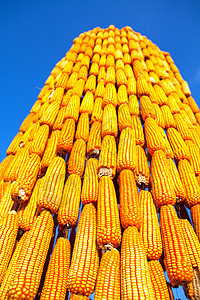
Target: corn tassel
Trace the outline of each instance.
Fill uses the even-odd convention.
[[[97,247],[96,242],[96,210],[93,204],[86,204],[83,208],[79,221],[74,247],[72,255],[71,265],[69,270],[68,281],[67,286],[70,293],[79,293],[83,295],[88,296],[92,294],[94,290],[98,270],[99,260]]]
[[[161,264],[156,260],[152,260],[148,262],[148,266],[150,274],[152,284],[156,299],[163,300],[169,300],[171,299],[169,295],[169,294],[165,277]]]
[[[173,185],[172,177],[170,173],[168,168],[166,156],[162,150],[160,150],[153,153],[151,164],[151,173],[152,193],[155,205],[159,207],[163,205],[171,204],[174,205],[176,201],[176,197]]]
[[[116,248],[120,245],[121,237],[121,230],[120,225],[119,214],[117,204],[117,200],[113,183],[111,179],[107,176],[103,176],[99,182],[99,188],[97,206],[97,242],[100,248],[105,249],[109,249],[114,247]]]
[[[23,134],[22,132],[18,132],[17,134],[12,141],[9,146],[6,152],[6,153],[9,157],[10,154],[16,154],[16,153],[19,149],[20,142],[22,138]]]
[[[65,162],[63,158],[59,157],[55,157],[50,164],[44,177],[43,177],[39,187],[37,204],[39,211],[41,211],[45,209],[50,211],[53,214],[58,210],[61,200],[65,177]]]
[[[65,226],[69,228],[76,226],[78,220],[79,210],[81,191],[81,177],[75,174],[71,174],[68,178],[65,184],[65,185],[60,206],[58,213],[58,222],[60,226]]]
[[[145,144],[145,142],[143,129],[140,119],[138,116],[132,115],[133,126],[133,130],[135,133],[135,135],[136,145],[140,145],[142,148]]]
[[[83,183],[81,196],[81,200],[83,205],[93,202],[97,202],[98,194],[98,178],[97,174],[98,160],[94,158],[90,158],[87,162],[85,171]]]
[[[29,232],[25,241],[19,258],[11,281],[9,287],[8,295],[8,299],[34,299],[37,292],[39,286],[43,268],[47,254],[49,246],[53,231],[53,220],[51,215],[48,211],[43,211],[39,217],[35,221],[30,231]]]
[[[175,159],[178,161],[184,159],[190,160],[190,156],[188,148],[185,143],[180,134],[176,129],[172,128],[168,128],[167,133],[168,138],[171,145],[172,149],[174,153]]]
[[[98,171],[98,175],[99,177],[104,176],[108,176],[112,178],[114,178],[116,173],[116,163],[117,165],[116,159],[117,154],[116,143],[114,137],[112,136],[106,135],[108,136],[105,136],[102,142],[101,152],[99,158]]]
[[[117,121],[116,109],[115,108],[112,104],[109,104],[104,107],[104,108],[102,124],[102,138],[103,138],[107,135],[112,135],[116,138],[118,134]]]
[[[129,170],[122,170],[120,173],[119,181],[120,201],[120,218],[122,226],[125,230],[128,226],[136,226],[139,230],[141,226],[141,214],[138,197],[138,191],[134,178],[133,172]]]
[[[136,163],[136,167],[137,183],[140,188],[144,185],[147,186],[149,185],[150,173],[149,166],[147,160],[146,154],[144,150],[141,146],[137,145],[136,150],[136,156],[137,158]]]
[[[26,168],[20,168],[20,169],[17,180],[13,183],[11,191],[12,198],[16,201],[19,202],[23,202],[29,199],[36,181],[37,179],[37,175],[39,170],[40,164],[40,157],[36,154],[31,154],[30,157],[26,163],[27,163]]]
[[[82,103],[81,101],[80,111],[81,115],[83,113],[88,113],[86,114],[91,115],[93,111],[94,101],[94,97],[92,92],[89,91],[88,90],[83,98]]]
[[[64,124],[60,134],[59,135],[57,145],[57,151],[60,152],[68,153],[71,151],[73,144],[74,137],[75,131],[75,121],[72,119],[67,119]]]
[[[70,155],[68,163],[68,171],[69,175],[74,174],[76,174],[80,176],[83,176],[85,165],[85,164],[86,144],[84,140],[80,139],[78,139],[74,144],[71,152]]]
[[[147,259],[145,254],[144,249],[143,243],[140,234],[135,226],[131,227],[129,226],[124,232],[122,240],[121,253],[121,296],[122,300],[135,299],[155,299],[153,292],[153,289],[150,278],[150,274],[148,268]]]
[[[101,122],[102,122],[103,118],[102,100],[102,98],[98,97],[96,99],[95,97],[94,107],[92,115],[91,120],[92,123],[96,121]]]
[[[199,220],[200,216],[200,204],[198,204],[193,206],[192,205],[191,211],[191,215],[194,229],[199,241],[200,241],[200,224]]]
[[[140,231],[144,246],[145,252],[147,256],[148,259],[153,259],[155,260],[160,258],[162,253],[162,244],[158,218],[155,206],[150,192],[142,190],[141,190],[139,194],[139,201],[141,206],[142,218],[141,227]]]
[[[96,121],[92,124],[89,135],[89,137],[87,145],[87,155],[90,157],[98,157],[100,152],[101,146],[101,123]]]
[[[112,250],[105,253],[104,253],[100,263],[95,291],[95,295],[94,299],[97,300],[107,299],[120,300],[120,254],[117,249],[112,249]]]
[[[183,159],[179,161],[178,165],[178,169],[180,177],[186,193],[186,196],[185,203],[188,208],[190,208],[195,205],[200,203],[200,187],[197,180],[194,172],[192,168],[192,167],[188,161],[184,159],[183,161]]]
[[[130,94],[128,103],[129,105],[129,110],[131,115],[139,116],[140,112],[139,111],[139,103],[136,95],[131,95]]]
[[[165,205],[161,207],[160,214],[161,231],[164,251],[166,262],[167,270],[167,274],[170,281],[173,286],[179,284],[183,282],[191,282],[193,275],[193,271],[188,254],[180,222],[172,205]]]
[[[67,280],[70,262],[70,254],[71,248],[70,243],[66,238],[60,237],[57,241],[52,254],[50,260],[45,278],[44,284],[40,298],[42,300],[52,300],[56,299],[65,300],[65,298],[67,290]]]

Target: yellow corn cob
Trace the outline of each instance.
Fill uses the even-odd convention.
[[[190,158],[190,162],[192,166],[195,173],[195,175],[200,175],[200,151],[198,147],[191,141],[190,140],[186,140],[185,142],[187,147],[188,147],[191,159]]]
[[[14,204],[14,202],[11,196],[11,185],[9,182],[5,187],[3,192],[2,195],[1,197],[0,195],[0,218],[8,214],[11,210]]]
[[[153,84],[159,84],[160,81],[157,75],[154,71],[149,72],[149,75]]]
[[[197,180],[194,172],[191,165],[190,164],[187,160],[183,159],[181,159],[178,163],[178,169],[180,177],[186,193],[186,196],[185,203],[188,208],[190,208],[195,205],[200,203],[200,187]]]
[[[117,164],[117,168],[118,172],[121,172],[121,170],[126,169],[128,169],[134,172],[136,169],[137,160],[136,153],[136,149],[135,136],[134,132],[131,128],[127,128],[122,130],[120,137],[118,149]],[[101,159],[101,154],[100,157]]]
[[[120,69],[119,69],[117,70],[116,71],[116,78],[117,86],[124,85],[124,84],[127,85],[127,78],[125,73],[124,70]]]
[[[94,61],[91,65],[91,67],[89,73],[91,75],[93,75],[97,76],[99,72],[99,68],[98,63],[94,63]]]
[[[60,130],[62,129],[65,118],[66,110],[66,106],[62,106],[64,107],[61,107],[58,113],[57,117],[53,126],[53,130]]]
[[[67,286],[69,291],[72,293],[79,293],[83,295],[88,296],[92,294],[94,290],[97,274],[99,262],[98,252],[96,242],[96,210],[93,204],[86,204],[83,208],[79,221],[72,257],[71,265],[69,271],[68,282]]]
[[[63,96],[64,92],[64,88],[62,87],[57,87],[49,97],[50,103],[54,102],[58,102],[61,103]]]
[[[111,84],[115,85],[115,69],[113,65],[112,67],[108,61],[107,65],[107,69],[105,82],[107,83],[111,83]],[[109,57],[110,56],[107,56],[107,60]],[[111,55],[110,57],[112,57]]]
[[[70,89],[74,88],[76,81],[77,83],[78,77],[78,73],[75,73],[75,72],[71,74],[67,82],[66,87],[67,90]]]
[[[160,127],[158,127],[158,128],[160,132],[162,137],[162,141],[163,149],[162,149],[164,153],[165,153],[167,158],[171,158],[172,159],[174,158],[174,154],[168,140],[164,130]]]
[[[170,110],[173,115],[176,114],[180,113],[180,109],[178,103],[177,105],[176,97],[175,99],[174,94],[171,94],[168,98],[167,106],[168,105],[170,109]]]
[[[104,82],[104,81],[100,81],[99,83],[98,81],[97,87],[95,93],[95,98],[100,97],[98,98],[103,98],[104,96],[105,89]]]
[[[187,123],[185,121],[181,114],[174,114],[174,118],[176,122],[176,125],[177,129],[181,135],[184,141],[185,140],[193,140],[193,136],[189,128]]]
[[[188,124],[189,128],[193,128],[194,127],[192,126],[197,124],[196,119],[193,115],[193,119],[194,118],[195,118],[195,120],[191,121],[190,117],[189,117],[187,112],[184,110],[182,109],[181,108],[180,113],[186,122]]]
[[[94,299],[97,300],[107,299],[120,300],[120,254],[117,249],[113,249],[110,251],[106,252],[103,256],[101,260],[97,278],[97,281],[95,291],[95,295]]]
[[[123,234],[121,252],[121,300],[135,299],[139,300],[140,299],[155,299],[153,292],[153,289],[150,278],[150,274],[148,268],[147,259],[145,254],[144,249],[143,243],[140,234],[135,226],[131,227],[129,226],[124,232]]]
[[[171,300],[169,294],[165,277],[161,264],[156,260],[152,260],[148,262],[148,264],[151,280],[153,287],[154,292],[156,297],[156,299],[163,300]]]
[[[15,156],[11,154],[9,155],[1,162],[0,167],[0,180],[1,182],[4,177],[5,173],[5,172],[9,166],[12,166],[14,157],[15,157]]]
[[[89,135],[89,137],[87,145],[87,155],[90,157],[98,157],[100,152],[101,146],[101,123],[96,121],[92,124]]]
[[[191,215],[194,229],[199,241],[200,241],[200,224],[199,220],[200,216],[200,204],[198,204],[193,206],[192,205],[191,211]]]
[[[29,150],[26,148],[21,148],[15,155],[13,160],[13,164],[11,166],[11,163],[4,175],[4,181],[12,181],[10,182],[16,181],[20,173],[23,173],[22,169],[23,170],[26,166],[26,165],[29,159]]]
[[[151,117],[155,119],[156,115],[155,110],[148,96],[142,96],[140,99],[140,103],[142,118],[144,121],[149,117]]]
[[[41,157],[42,157],[44,152],[48,137],[49,133],[49,129],[48,125],[41,125],[39,129],[35,136],[30,148],[30,154],[33,153],[37,154]]]
[[[128,98],[127,89],[126,85],[122,85],[118,88],[118,92],[117,96],[118,100],[118,105],[124,104],[128,104]]]
[[[70,296],[70,300],[90,300],[90,298],[86,296],[79,294],[72,294],[71,292]]]
[[[29,199],[36,181],[40,165],[40,157],[36,154],[31,154],[29,159],[26,162],[27,164],[25,168],[20,168],[17,180],[13,183],[11,191],[12,198],[16,201],[19,202],[23,202]]]
[[[99,188],[97,206],[97,242],[100,248],[105,249],[109,249],[113,247],[117,248],[120,244],[121,238],[121,232],[119,216],[117,201],[114,185],[111,179],[107,176],[103,176],[99,182]]]
[[[160,83],[160,85],[167,97],[168,96],[170,95],[174,92],[176,92],[176,90],[173,84],[170,79],[168,79],[166,78],[165,80],[161,80]]]
[[[61,200],[65,177],[65,162],[63,158],[59,157],[55,157],[50,164],[44,177],[43,177],[39,187],[38,195],[37,204],[39,211],[41,211],[45,209],[50,211],[53,214],[58,210]]]
[[[188,254],[180,222],[172,205],[165,205],[161,206],[160,215],[161,231],[164,251],[167,269],[167,274],[170,281],[173,286],[181,283],[184,281],[189,283],[192,279],[193,275],[193,271]]]
[[[22,230],[26,231],[30,230],[36,218],[39,213],[37,209],[37,202],[40,190],[40,187],[42,179],[37,180],[37,181],[31,196],[29,201],[21,204],[18,211],[19,226]]]
[[[88,91],[92,92],[93,94],[95,93],[96,85],[96,76],[94,75],[90,75],[87,79],[84,90],[87,92]]]
[[[74,95],[77,95],[80,99],[83,93],[85,84],[85,80],[83,79],[79,79],[76,83],[74,88],[73,91]]]
[[[158,103],[156,104],[162,105],[166,105],[168,101],[167,98],[167,97],[162,88],[157,84],[156,85],[155,83],[154,88],[158,101]]]
[[[22,132],[18,132],[17,134],[12,141],[9,146],[6,152],[7,155],[13,154],[17,154],[16,153],[19,149],[19,145],[22,138],[23,134]]]
[[[157,125],[156,121],[152,118],[147,118],[145,122],[145,132],[147,147],[148,151],[152,156],[154,152],[158,150],[163,150],[164,152],[164,147],[163,142],[162,135],[158,125]]]
[[[56,299],[65,300],[66,293],[67,289],[67,279],[69,270],[70,260],[70,254],[71,248],[70,243],[66,238],[60,237],[57,241],[52,254],[50,260],[45,278],[44,284],[40,298],[42,300],[52,300]]]
[[[41,100],[37,100],[33,105],[30,111],[32,113],[37,114],[41,106]]]
[[[63,72],[57,82],[57,87],[59,87],[66,88],[68,79],[69,78],[69,74],[64,72]]]
[[[173,151],[176,160],[186,159],[190,160],[190,156],[188,148],[185,143],[180,134],[176,129],[172,128],[168,128],[167,131],[167,135]]]
[[[152,104],[154,108],[156,113],[156,117],[155,120],[159,127],[160,126],[161,128],[165,128],[165,118],[164,120],[163,115],[160,108],[158,104],[154,103]]]
[[[139,111],[139,103],[136,95],[131,95],[130,94],[128,103],[129,105],[129,110],[131,114],[132,115],[139,116],[140,112]]]
[[[102,126],[102,138],[103,138],[107,135],[112,135],[116,138],[118,134],[117,121],[117,117],[115,107],[111,104],[109,104],[104,107],[103,117]]]
[[[75,129],[75,121],[72,119],[67,119],[64,124],[62,129],[59,135],[56,139],[58,138],[57,147],[57,151],[60,152],[68,153],[71,151],[73,144]]]
[[[107,83],[105,87],[104,95],[102,101],[102,107],[104,107],[109,104],[112,104],[115,108],[117,105],[117,95],[115,85],[112,83]]]
[[[153,153],[151,164],[151,173],[152,193],[155,205],[159,207],[163,205],[170,204],[174,205],[176,201],[176,197],[173,184],[172,177],[169,171],[169,170],[165,153],[161,150],[159,150]]]
[[[105,136],[102,142],[101,151],[99,158],[98,171],[98,176],[100,177],[105,175],[110,177],[113,178],[115,177],[116,171],[116,163],[117,165],[116,159],[117,154],[116,143],[114,137],[112,136],[106,135],[108,136]]]
[[[136,163],[136,167],[137,183],[140,188],[142,188],[149,185],[150,173],[149,166],[147,160],[146,154],[143,148],[139,145],[137,145],[136,150],[136,156],[137,158]]]
[[[94,158],[90,158],[87,162],[85,171],[83,183],[81,196],[81,200],[83,205],[93,202],[97,202],[98,192],[98,178],[97,174],[98,160]]]
[[[54,123],[56,118],[59,111],[60,106],[60,102],[56,101],[50,104],[49,105],[42,116],[40,120],[41,124],[46,124],[50,127],[52,127]]]
[[[70,99],[68,104],[66,108],[65,114],[65,118],[67,119],[71,118],[74,119],[75,122],[77,122],[79,116],[80,100],[79,96],[75,95],[73,95]]]
[[[134,115],[132,115],[133,126],[133,130],[135,133],[135,137],[136,145],[139,145],[143,147],[145,144],[144,134],[142,125],[139,117]]]
[[[191,92],[187,82],[183,80],[181,83],[181,86],[184,94],[188,97],[192,96],[191,95]]]
[[[91,115],[93,111],[94,101],[94,97],[92,92],[88,91],[87,91],[81,103],[80,110],[81,115],[83,113],[88,113],[86,114]]]
[[[162,244],[159,223],[155,206],[153,202],[152,196],[150,192],[143,190],[141,190],[139,194],[139,201],[141,206],[142,218],[141,227],[140,231],[144,246],[145,251],[148,259],[155,259],[155,260],[160,258],[162,253]]]
[[[127,87],[127,91],[128,95],[136,95],[137,92],[136,87],[136,79],[133,77],[129,77],[128,80]]]
[[[82,113],[79,118],[79,119],[76,132],[75,138],[78,139],[82,139],[86,142],[88,141],[89,135],[89,117],[88,113]]]
[[[78,79],[83,79],[85,82],[87,79],[88,70],[86,66],[81,66],[80,71],[79,69],[79,74]]]
[[[91,122],[96,122],[94,121],[102,122],[103,118],[102,100],[102,98],[98,97],[95,100],[94,107],[91,119]]]
[[[82,176],[84,172],[85,164],[86,145],[85,141],[81,139],[77,139],[79,140],[76,140],[71,151],[68,163],[68,171],[69,175],[74,174],[78,174],[76,175]]]
[[[139,76],[137,79],[136,83],[137,93],[137,94],[139,98],[144,95],[149,96],[150,96],[150,92],[148,84],[146,79],[145,76]]]
[[[25,132],[26,132],[29,127],[33,124],[33,120],[35,116],[35,115],[34,113],[30,113],[25,119],[21,125],[19,131],[24,133]]]
[[[97,79],[98,82],[103,81],[105,81],[106,77],[106,75],[105,66],[101,66],[99,63],[99,68],[100,66],[99,70],[98,81]],[[105,57],[103,56],[101,56],[101,59]]]
[[[181,224],[182,229],[184,236],[185,241],[189,256],[193,269],[197,267],[199,271],[200,269],[200,244],[191,224],[190,224],[188,220],[184,219],[180,219],[179,221]]]
[[[60,226],[65,226],[68,228],[76,226],[78,220],[79,210],[81,191],[81,177],[75,174],[71,174],[68,178],[65,184],[65,185],[60,206],[58,213],[58,222]]]
[[[190,131],[193,137],[192,141],[193,141],[196,146],[200,149],[200,136],[197,130],[193,129],[190,129]]]
[[[6,182],[2,181],[0,183],[0,202],[1,204],[1,200],[7,187],[10,185],[10,182]]]
[[[142,76],[144,71],[143,68],[142,64],[140,60],[134,60],[133,63],[133,69],[135,77],[138,78],[140,76]],[[132,50],[136,50],[138,49],[134,49]]]
[[[165,124],[166,129],[167,128],[174,127],[174,128],[176,127],[176,123],[171,112],[169,107],[166,105],[162,105],[161,108],[161,110]]]
[[[197,120],[198,124],[200,124],[200,113],[199,112],[195,114],[195,116]]]
[[[63,98],[62,102],[61,103],[62,108],[63,107],[67,106],[69,102],[71,97],[72,97],[73,93],[73,89],[71,89],[67,91]]]
[[[51,215],[48,211],[43,211],[39,217],[35,221],[30,231],[29,232],[25,241],[19,258],[11,281],[9,287],[8,295],[8,299],[34,299],[37,292],[39,286],[42,273],[49,246],[53,231],[53,220]]]
[[[15,211],[12,211],[0,218],[0,250],[1,248],[0,257],[0,284],[1,284],[4,278],[10,259],[11,258],[17,235],[18,227],[18,219],[17,215]]]
[[[27,237],[28,232],[24,233],[19,242],[18,242],[13,254],[9,263],[9,265],[3,280],[0,289],[0,299],[3,300],[7,300],[8,298],[8,291],[13,275],[15,268],[17,265],[18,259],[20,258],[21,252],[23,248],[24,243]]]
[[[141,213],[138,198],[138,191],[134,178],[133,172],[129,170],[122,170],[120,173],[119,181],[120,201],[120,218],[122,226],[125,230],[128,226],[136,226],[139,230],[141,226]]]
[[[126,128],[128,127],[131,128],[133,127],[133,123],[131,117],[128,105],[126,104],[121,104],[118,109],[118,122],[119,130],[121,131]]]
[[[192,108],[193,113],[199,113],[199,108],[195,101],[193,97],[188,97],[187,99],[189,103],[191,110]]]
[[[48,138],[45,150],[41,163],[40,169],[40,173],[43,174],[45,173],[47,168],[51,162],[54,157],[56,156],[57,150],[57,146],[59,138],[60,132],[61,131],[56,130],[54,131],[52,131],[52,132],[49,138]]]

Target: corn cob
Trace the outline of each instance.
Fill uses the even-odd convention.
[[[112,83],[107,83],[105,87],[105,89],[102,101],[102,107],[104,107],[109,104],[112,104],[115,108],[117,105],[117,95],[115,85]]]
[[[57,151],[60,152],[68,153],[71,151],[73,144],[75,129],[75,121],[72,119],[67,119],[64,124],[60,134],[59,134],[58,138],[57,147]]]
[[[104,82],[105,81],[100,81],[99,83],[98,81],[97,87],[95,93],[95,98],[101,98],[101,100],[104,96],[105,89]]]
[[[133,126],[133,130],[135,133],[136,146],[137,145],[139,145],[143,147],[145,144],[144,134],[142,125],[139,117],[134,115],[132,115]]]
[[[33,120],[35,115],[34,113],[30,113],[24,120],[20,127],[19,131],[24,133],[25,132],[26,132],[29,127],[33,124]]]
[[[85,171],[83,183],[81,196],[81,200],[83,205],[93,202],[97,202],[98,192],[98,178],[97,174],[98,160],[94,158],[90,158],[87,162]]]
[[[152,103],[152,104],[154,108],[156,113],[156,117],[155,120],[158,125],[159,126],[164,129],[166,125],[165,122],[165,118],[164,120],[162,112],[158,104],[154,103]]]
[[[0,289],[0,299],[3,300],[7,300],[8,298],[8,291],[13,275],[15,268],[17,265],[18,260],[21,254],[21,252],[23,248],[24,243],[27,237],[28,232],[24,233],[19,242],[18,242],[11,259],[9,263],[9,265],[3,280]]]
[[[49,133],[49,129],[48,125],[41,125],[39,129],[35,136],[30,148],[30,154],[33,153],[34,153],[42,157],[44,152],[48,137]]]
[[[170,173],[168,168],[166,156],[162,150],[159,150],[153,153],[151,164],[151,173],[152,193],[155,205],[159,207],[163,205],[170,204],[174,205],[176,201],[176,197],[173,185],[172,177]]]
[[[198,204],[193,206],[192,206],[191,210],[191,214],[193,226],[196,234],[200,242],[200,225],[199,221],[200,215],[200,204]]]
[[[60,106],[60,102],[56,101],[50,104],[49,105],[46,110],[42,116],[40,120],[41,124],[46,124],[50,127],[52,127],[54,123],[58,113]]]
[[[167,105],[163,105],[162,107],[161,105],[161,110],[165,124],[166,129],[167,128],[174,127],[174,128],[176,127],[176,123],[171,112],[169,107]]]
[[[68,77],[69,79],[69,74],[65,72],[63,72],[59,78],[57,82],[57,87],[67,88],[65,87],[67,87]]]
[[[103,256],[101,260],[97,278],[97,281],[95,291],[95,295],[94,299],[97,300],[107,299],[120,300],[120,254],[117,249],[113,249],[110,251],[106,252]]]
[[[145,129],[145,133],[148,151],[152,156],[154,152],[158,150],[163,150],[164,152],[164,147],[161,132],[156,122],[153,118],[147,118],[144,125]]]
[[[137,94],[140,99],[143,95],[150,96],[150,92],[149,87],[147,83],[147,81],[145,77],[145,76],[142,75],[138,77],[136,82]]]
[[[21,139],[20,142],[19,146],[20,148],[25,147],[29,144],[29,142],[33,141],[34,136],[35,134],[38,130],[40,126],[40,122],[37,122],[30,127],[28,129],[24,134]]]
[[[90,298],[86,296],[79,294],[72,294],[71,292],[70,296],[70,300],[90,300]]]
[[[68,178],[65,184],[65,185],[60,206],[58,213],[58,222],[60,226],[65,226],[68,228],[75,226],[76,226],[78,220],[79,210],[81,191],[81,177],[75,174],[71,174]]]
[[[171,94],[168,98],[167,106],[168,105],[170,109],[170,110],[173,115],[176,114],[180,113],[180,109],[175,97],[174,94]]]
[[[172,160],[174,158],[174,154],[168,140],[164,130],[160,127],[158,128],[161,134],[162,138],[162,143],[163,147],[162,148],[164,149],[162,149],[166,155],[167,158],[171,158]]]
[[[167,97],[168,96],[172,94],[172,93],[176,92],[176,90],[173,83],[172,84],[171,80],[166,78],[165,80],[161,80],[160,83],[160,85]]]
[[[91,122],[96,122],[94,121],[102,122],[103,118],[102,100],[102,98],[98,97],[96,98],[95,99],[94,107],[91,119]]]
[[[0,198],[0,218],[6,215],[10,212],[14,204],[14,202],[11,196],[11,185],[9,182],[5,187],[1,197]]]
[[[151,117],[155,119],[156,116],[154,107],[153,106],[148,96],[142,96],[140,99],[140,103],[142,118],[144,121],[149,117]]]
[[[61,107],[59,111],[56,119],[52,129],[55,130],[61,130],[63,126],[64,120],[65,122],[66,107],[66,106],[62,107]]]
[[[170,173],[172,178],[174,190],[176,195],[176,200],[177,202],[181,202],[184,201],[186,194],[185,195],[185,190],[181,181],[180,178],[177,168],[173,160],[169,158],[168,160],[167,158],[167,163],[169,170]]]
[[[22,132],[18,132],[17,134],[12,141],[9,146],[6,152],[7,155],[13,154],[17,154],[16,153],[19,149],[19,145],[22,137],[23,135],[23,133]]]
[[[199,271],[200,269],[200,244],[196,235],[191,225],[188,220],[184,219],[180,219],[179,221],[181,224],[182,229],[186,245],[191,263],[193,268],[198,268]]]
[[[4,175],[4,181],[12,181],[10,182],[16,181],[21,171],[22,174],[24,169],[29,159],[29,150],[26,148],[21,148],[15,155],[13,160],[13,164],[11,165],[10,163],[10,168],[8,168]]]
[[[84,172],[85,164],[86,145],[85,141],[81,139],[77,139],[79,140],[76,140],[71,151],[68,163],[68,171],[69,175],[74,174],[78,174],[76,175],[82,176]]]
[[[34,299],[37,292],[39,286],[43,268],[47,254],[51,238],[53,231],[53,220],[50,213],[44,210],[39,217],[35,221],[31,229],[28,234],[23,246],[20,256],[11,281],[9,287],[8,295],[8,299]]]
[[[78,73],[75,72],[71,74],[67,82],[66,87],[67,90],[72,89],[74,88],[76,81],[77,83],[78,77]]]
[[[116,72],[116,78],[117,86],[119,87],[121,85],[127,85],[127,78],[125,74],[124,70],[120,69],[117,69]]]
[[[134,131],[130,128],[125,128],[127,129],[123,129],[120,136],[118,152],[117,161],[117,168],[118,172],[119,172],[124,169],[128,169],[134,172],[136,168],[136,164],[137,160],[136,155],[136,149],[135,136]],[[104,139],[102,144],[103,146],[104,141]],[[102,150],[103,152],[103,147]],[[101,154],[100,157],[101,159]]]
[[[200,175],[200,151],[198,147],[191,141],[190,140],[186,140],[185,142],[187,147],[188,147],[191,159],[190,158],[190,162],[194,171],[196,176]]]
[[[86,142],[88,141],[89,135],[89,117],[88,113],[82,113],[79,118],[79,119],[76,132],[75,138],[78,139],[82,139]]]
[[[112,135],[116,138],[118,134],[117,121],[117,117],[115,107],[111,104],[109,104],[104,107],[104,108],[102,124],[102,138],[103,138],[107,135]]]
[[[118,101],[118,105],[124,104],[128,104],[128,98],[127,89],[126,85],[121,85],[120,87],[119,85],[117,97]]]
[[[129,110],[131,115],[139,116],[140,112],[139,111],[139,103],[136,95],[131,95],[130,94],[128,103],[129,105]]]
[[[174,114],[174,118],[176,122],[176,126],[178,131],[181,135],[181,136],[183,139],[184,140],[193,140],[193,136],[189,128],[187,123],[185,121],[181,114]]]
[[[193,97],[191,97],[191,96],[186,99],[188,100],[191,110],[192,108],[193,113],[199,113],[199,108],[197,104],[196,103],[196,102]]]
[[[173,286],[182,283],[183,281],[188,282],[192,281],[193,274],[193,270],[189,258],[180,222],[172,205],[165,205],[161,206],[160,213],[160,218],[162,239],[163,243],[164,253],[166,261],[167,270],[167,274],[170,281]]]
[[[197,121],[193,112],[189,105],[185,104],[183,104],[184,116],[186,111],[187,117],[188,120],[189,118],[188,123],[190,120],[191,124],[196,125],[197,125]]]
[[[165,300],[170,300],[170,298],[167,286],[165,277],[161,264],[156,260],[152,260],[148,262],[148,266],[150,274],[151,280],[153,287],[154,292],[156,297],[156,299]]]
[[[180,111],[180,113],[188,125],[189,128],[193,128],[193,124],[194,126],[195,125],[198,123],[194,123],[194,124],[193,123],[189,117],[186,111],[182,108]],[[196,119],[195,120],[196,122]]]
[[[88,90],[83,98],[82,103],[81,101],[80,111],[81,115],[83,113],[88,113],[86,114],[91,115],[93,111],[94,101],[94,97],[92,92],[89,91]]]
[[[128,105],[126,104],[121,104],[118,109],[118,122],[119,130],[121,131],[126,128],[128,127],[131,128],[133,127],[133,123],[131,117]]]
[[[155,83],[154,88],[158,101],[158,103],[156,104],[162,105],[166,105],[168,101],[167,98],[167,97],[162,88],[157,84],[156,85]]]
[[[42,300],[48,300],[46,299],[52,300],[56,299],[65,300],[66,293],[67,289],[67,280],[70,262],[70,254],[71,248],[70,243],[66,238],[60,237],[57,241],[50,260],[45,278],[44,284],[40,298]]]
[[[137,183],[140,188],[143,188],[143,186],[147,186],[149,185],[150,173],[149,166],[147,160],[146,154],[144,150],[141,146],[137,145],[136,150],[136,156],[137,158],[136,167]]]
[[[150,278],[147,261],[142,240],[138,231],[135,226],[131,227],[129,226],[124,232],[122,240],[121,255],[121,297],[123,300],[134,299],[155,299],[152,289],[153,289]]]
[[[178,161],[182,159],[185,159],[190,160],[190,156],[188,148],[185,143],[180,134],[176,129],[172,128],[168,128],[167,131],[167,135],[173,151],[174,153],[175,159]]]
[[[159,223],[155,206],[150,192],[142,190],[141,190],[139,194],[139,201],[141,206],[142,218],[141,227],[140,231],[144,246],[145,251],[148,259],[155,259],[155,260],[160,258],[162,253],[162,244]]]
[[[199,112],[195,114],[195,116],[197,120],[198,124],[200,124],[200,112]]]
[[[120,218],[122,226],[125,230],[128,226],[136,226],[139,230],[141,226],[141,215],[138,198],[138,192],[137,188],[132,171],[128,170],[122,170],[120,173],[119,181],[120,199]]]
[[[18,213],[19,226],[22,230],[26,231],[30,230],[36,218],[39,213],[37,209],[37,202],[39,194],[40,189],[40,185],[42,181],[42,179],[37,180],[37,181],[31,196],[29,201],[21,204],[19,208]]]
[[[100,152],[101,146],[101,123],[99,122],[94,122],[91,127],[89,135],[89,137],[87,145],[87,155],[90,157],[98,157]]]
[[[41,211],[45,209],[50,211],[53,214],[58,210],[61,200],[65,177],[65,162],[63,158],[59,157],[55,157],[50,164],[44,177],[43,177],[39,187],[37,204],[39,211]]]
[[[11,258],[17,235],[18,227],[18,219],[17,215],[15,211],[10,211],[10,212],[3,216],[0,220],[0,250],[1,248],[0,257],[0,284],[1,284],[4,278],[10,259]]]
[[[105,136],[102,142],[101,152],[99,157],[98,172],[98,176],[100,177],[105,175],[110,177],[113,178],[115,177],[116,171],[116,163],[117,165],[116,158],[117,154],[116,143],[114,137],[112,136],[106,135],[108,136]]]
[[[83,209],[80,217],[76,237],[72,257],[71,265],[69,271],[68,281],[67,285],[68,289],[71,293],[79,293],[88,297],[94,290],[97,275],[99,260],[96,242],[96,210],[93,204],[86,204]]]
[[[195,205],[200,203],[200,187],[197,180],[194,172],[191,165],[190,164],[187,160],[183,159],[178,162],[178,169],[180,177],[186,193],[186,196],[185,203],[188,208],[190,208]]]
[[[11,191],[12,198],[16,201],[19,202],[23,202],[29,199],[36,181],[40,165],[40,158],[36,153],[35,155],[34,153],[30,155],[30,157],[26,163],[27,163],[26,168],[20,168],[20,169],[17,180],[13,183]]]
[[[117,202],[114,186],[112,180],[107,176],[103,176],[99,182],[99,188],[97,206],[97,213],[98,211],[97,220],[97,242],[100,248],[105,249],[109,249],[113,247],[117,248],[119,246],[121,239],[121,232]]]
[[[75,95],[71,95],[73,96],[71,97],[66,108],[65,114],[65,118],[68,119],[74,119],[75,122],[77,122],[79,116],[80,100],[79,96]]]
[[[14,155],[10,154],[11,155],[6,156],[4,160],[1,162],[0,167],[0,180],[1,182],[4,177],[5,172],[9,166],[13,163]]]
[[[136,81],[134,77],[130,77],[128,78],[127,87],[127,91],[128,95],[136,95],[137,92],[136,87]]]

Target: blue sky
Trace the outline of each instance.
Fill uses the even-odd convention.
[[[188,81],[194,98],[200,106],[200,49],[200,1],[196,0],[142,1],[119,1],[115,0],[87,1],[48,0],[48,1],[10,0],[1,2],[0,15],[0,63],[1,67],[0,76],[0,110],[1,114],[0,123],[0,162],[5,156],[6,150],[9,144],[18,131],[20,125],[29,112],[39,93],[39,88],[43,87],[45,81],[55,64],[63,57],[70,47],[74,38],[82,32],[98,26],[105,28],[112,24],[119,28],[127,25],[149,38],[163,50],[169,51],[184,79]]]

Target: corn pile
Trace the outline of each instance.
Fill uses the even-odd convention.
[[[95,291],[94,300],[129,300],[133,299],[162,300],[173,299],[171,287],[182,285],[188,298],[196,300],[200,298],[200,243],[200,111],[191,93],[187,83],[181,76],[169,53],[162,51],[147,38],[127,27],[120,30],[111,25],[108,29],[97,28],[83,33],[73,41],[73,45],[64,58],[56,64],[40,93],[37,100],[7,150],[7,155],[0,165],[0,299],[39,299],[44,300],[63,299],[87,299]],[[188,215],[185,206],[191,211],[192,226]],[[164,271],[166,269],[170,284],[165,281]]]

